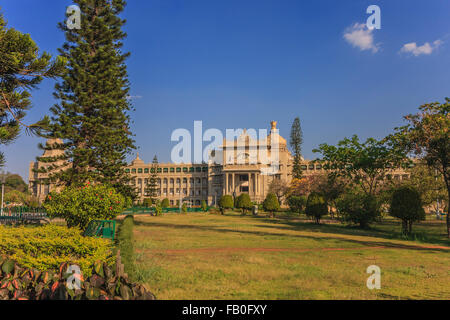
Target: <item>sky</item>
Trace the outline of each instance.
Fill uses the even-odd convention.
[[[177,144],[171,141],[171,134],[177,127],[193,131],[194,121],[202,120],[204,129],[217,128],[221,130],[239,128],[270,129],[270,120],[276,120],[282,136],[288,139],[294,117],[300,117],[304,137],[303,156],[310,160],[318,156],[311,151],[322,143],[335,144],[342,139],[356,134],[363,139],[370,137],[381,138],[391,133],[394,127],[404,124],[402,117],[417,110],[424,103],[439,101],[450,95],[450,0],[412,0],[367,1],[363,0],[309,0],[130,0],[122,16],[127,19],[125,49],[132,54],[127,61],[132,101],[135,111],[131,113],[132,129],[140,157],[149,163],[156,154],[160,162],[170,162],[171,149]],[[0,0],[0,7],[9,26],[29,34],[42,50],[55,55],[64,41],[64,35],[57,27],[58,22],[64,21],[66,8],[73,3],[68,0]],[[43,139],[23,134],[12,144],[1,147],[7,159],[4,170],[20,174],[27,182],[29,163],[42,153],[37,146]],[[32,94],[33,106],[25,118],[25,123],[32,123],[49,113],[49,108],[57,102],[53,97],[55,81],[46,79]],[[369,30],[365,24],[370,15],[365,10],[371,5],[378,5],[381,11],[381,29]],[[128,162],[136,156],[134,152],[127,157]]]

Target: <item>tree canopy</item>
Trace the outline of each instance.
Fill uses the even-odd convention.
[[[65,59],[60,56],[52,60],[52,56],[44,51],[40,56],[38,47],[29,34],[25,34],[13,28],[9,28],[0,11],[0,144],[8,144],[14,141],[19,136],[21,127],[25,127],[28,133],[38,133],[44,124],[49,119],[44,119],[34,124],[26,125],[23,121],[27,111],[31,108],[31,90],[37,88],[44,78],[54,78],[60,75],[64,69]],[[0,152],[0,166],[3,166],[5,161],[4,154]]]

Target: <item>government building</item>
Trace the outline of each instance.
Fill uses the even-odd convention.
[[[149,196],[146,191],[149,185],[151,176],[156,169],[157,193],[160,200],[168,198],[171,205],[175,206],[184,203],[194,206],[199,206],[204,199],[210,207],[216,205],[222,195],[231,195],[236,197],[243,193],[248,193],[252,201],[258,203],[262,203],[269,192],[269,185],[275,179],[281,180],[288,185],[291,181],[293,158],[287,147],[287,141],[278,134],[277,122],[272,120],[270,132],[267,136],[254,139],[245,129],[238,137],[231,141],[224,139],[222,145],[211,153],[214,159],[202,164],[184,163],[186,164],[159,163],[156,168],[151,162],[147,163],[138,156],[124,169],[132,178],[130,183],[134,187],[138,197],[137,201],[141,202]],[[41,173],[35,173],[34,170],[44,165],[38,162],[31,162],[29,170],[29,190],[42,202],[48,193],[54,190],[54,185],[42,185],[39,181],[43,177]],[[305,176],[317,173],[323,172],[321,164],[306,160],[302,160],[302,169]],[[407,174],[397,172],[394,176],[396,180],[407,178]]]

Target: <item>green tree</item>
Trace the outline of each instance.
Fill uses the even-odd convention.
[[[344,222],[358,224],[361,228],[365,229],[369,228],[370,224],[377,220],[380,216],[381,207],[379,202],[376,197],[370,194],[366,194],[358,190],[352,190],[352,191],[345,193],[338,198],[336,202],[337,209]]]
[[[225,210],[233,208],[234,204],[233,199],[231,195],[222,195],[220,199],[219,200],[219,207],[222,215],[223,215]]]
[[[270,212],[272,218],[273,217],[275,216],[275,212],[279,210],[280,208],[280,204],[279,204],[277,196],[273,193],[268,193],[263,203],[263,207],[265,211]]]
[[[402,230],[404,234],[410,234],[412,230],[412,223],[425,220],[425,214],[422,203],[420,195],[418,191],[412,187],[402,186],[394,191],[390,207],[390,214],[394,217],[399,218],[402,222]]]
[[[324,197],[316,192],[312,192],[308,197],[305,211],[306,215],[310,217],[315,220],[317,224],[320,224],[320,220],[322,216],[326,215],[328,212],[328,206]]]
[[[327,174],[319,176],[316,180],[316,184],[313,188],[313,191],[317,192],[324,196],[328,204],[332,207],[330,210],[330,215],[333,220],[334,218],[334,213],[333,208],[336,208],[336,203],[337,199],[347,191],[348,179],[327,173]]]
[[[395,144],[405,147],[407,151],[415,153],[419,157],[425,160],[428,166],[438,171],[442,174],[447,190],[448,203],[450,203],[450,113],[450,98],[446,98],[444,103],[435,102],[420,106],[418,114],[411,114],[404,117],[408,123],[407,125],[396,129],[396,133],[391,136]],[[447,209],[447,235],[450,239],[450,218],[449,209]]]
[[[145,198],[143,201],[143,205],[148,208],[152,206],[153,204],[152,199],[150,198]]]
[[[339,142],[337,146],[333,146],[326,144],[321,144],[318,149],[314,149],[313,152],[322,154],[322,160],[315,160],[323,163],[323,168],[328,171],[331,178],[340,177],[346,178],[354,185],[358,186],[365,194],[376,195],[383,181],[389,181],[389,171],[410,161],[406,157],[406,152],[394,144],[389,143],[389,140],[385,139],[378,141],[372,138],[368,138],[365,142],[361,143],[357,135],[355,135],[350,139],[346,138]]]
[[[187,213],[188,210],[187,207],[186,203],[183,203],[181,209],[181,210],[183,213]]]
[[[26,193],[28,191],[28,187],[20,175],[16,174],[14,174],[7,172],[9,173],[0,174],[0,178],[5,180],[5,193],[10,191],[15,190]]]
[[[306,205],[307,201],[307,197],[305,196],[300,196],[292,195],[287,199],[287,203],[289,207],[291,212],[296,213],[302,213]]]
[[[299,179],[302,177],[301,160],[302,159],[301,150],[303,142],[303,135],[301,127],[300,118],[296,116],[293,123],[291,128],[290,139],[290,144],[293,152],[294,158],[293,164],[292,175],[293,179]]]
[[[286,182],[280,179],[278,179],[274,177],[270,183],[269,186],[269,193],[271,193],[275,194],[280,205],[282,202],[282,200],[288,192],[289,191],[289,187],[286,183]]]
[[[236,208],[237,208],[241,209],[243,214],[245,215],[246,211],[246,210],[250,210],[252,207],[252,203],[249,194],[245,193],[243,193],[237,197],[236,202]]]
[[[148,186],[145,191],[150,198],[153,203],[155,203],[158,198],[159,194],[158,175],[158,170],[159,166],[157,156],[155,155],[153,159],[152,164],[150,171],[150,175],[149,182]]]
[[[164,209],[169,207],[170,205],[169,199],[168,198],[164,198],[161,203],[161,207],[164,208]]]
[[[24,124],[23,121],[27,111],[31,108],[30,91],[38,86],[44,78],[54,78],[60,75],[64,68],[65,60],[59,56],[53,60],[50,54],[43,52],[40,56],[38,47],[28,34],[24,34],[13,28],[9,28],[0,11],[0,144],[8,144],[14,141],[20,133],[21,126],[31,133],[37,133],[48,119],[44,119],[34,124],[28,125]],[[3,166],[5,161],[4,154],[0,152],[0,167]]]
[[[447,191],[443,175],[438,171],[430,167],[423,163],[419,162],[414,167],[409,170],[410,175],[409,179],[403,180],[400,183],[405,186],[409,186],[417,190],[421,197],[423,206],[433,206],[437,211],[437,203],[443,206],[439,208],[444,208],[447,201]]]
[[[59,193],[53,192],[48,195],[43,205],[50,218],[63,218],[69,227],[78,227],[84,230],[88,225],[91,220],[109,220],[113,219],[118,215],[122,213],[125,208],[126,202],[125,198],[113,188],[105,185],[95,185],[87,184],[82,187],[66,187]]]
[[[207,204],[205,200],[202,200],[201,203],[201,208],[203,212],[206,212],[208,209]]]
[[[38,172],[49,173],[49,180],[69,186],[74,185],[82,185],[86,182],[113,184],[128,184],[130,177],[125,173],[126,155],[134,149],[134,142],[131,137],[129,112],[131,108],[129,97],[129,83],[125,61],[129,54],[122,52],[123,40],[127,35],[121,30],[126,21],[119,16],[125,8],[125,0],[73,0],[81,9],[81,29],[69,29],[64,22],[58,25],[65,33],[66,41],[59,52],[68,62],[62,81],[55,86],[55,97],[59,102],[50,109],[52,114],[45,137],[62,139],[62,142],[54,142],[46,146],[40,145],[43,150],[59,150],[58,155],[37,158],[47,164]]]

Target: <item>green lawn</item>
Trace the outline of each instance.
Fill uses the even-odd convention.
[[[319,226],[297,216],[282,215],[275,219],[246,216],[230,213],[225,216],[197,213],[193,214],[168,214],[158,217],[136,216],[134,230],[138,277],[149,286],[159,299],[450,299],[450,243],[445,238],[445,225],[443,221],[427,221],[415,227],[417,240],[403,240],[399,234],[400,226],[398,222],[391,220],[381,224],[376,224],[372,230],[367,231],[328,222]],[[381,269],[381,290],[369,290],[366,286],[368,265],[378,265]]]

